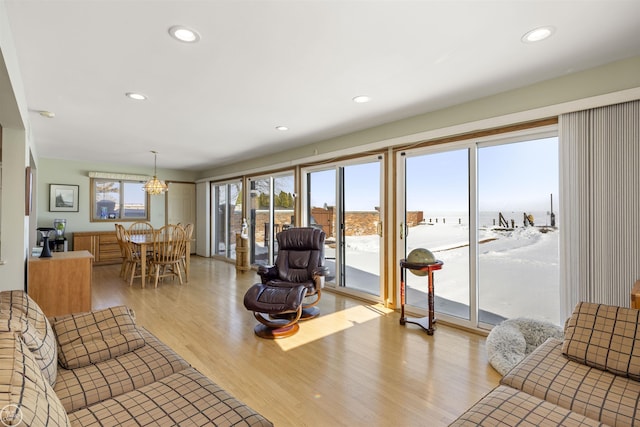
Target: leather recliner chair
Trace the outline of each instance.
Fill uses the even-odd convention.
[[[298,320],[310,319],[319,315],[318,303],[320,299],[325,277],[330,270],[324,265],[324,249],[325,233],[321,229],[310,227],[285,229],[277,234],[278,250],[275,266],[259,266],[258,273],[262,282],[252,286],[245,295],[244,304],[247,309],[253,311],[255,317],[260,323],[254,330],[257,335],[264,338],[280,338],[293,335],[299,330]]]

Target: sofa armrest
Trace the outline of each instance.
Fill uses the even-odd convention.
[[[631,292],[630,296],[631,298],[631,308],[636,309],[640,309],[640,280],[637,280],[633,286]]]

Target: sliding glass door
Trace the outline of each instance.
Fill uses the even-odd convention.
[[[325,253],[331,274],[327,281],[329,285],[346,291],[369,296],[378,299],[381,294],[381,242],[383,215],[381,192],[381,185],[383,166],[382,158],[376,157],[353,162],[339,164],[306,172],[306,220],[308,225],[323,228],[327,235],[327,244]]]
[[[402,225],[404,237],[403,253],[409,254],[413,249],[420,248],[428,249],[440,260],[444,262],[444,268],[435,274],[437,285],[435,289],[435,309],[439,312],[464,319],[470,319],[469,267],[470,263],[469,192],[469,148],[460,149],[430,154],[417,154],[405,156],[405,180],[406,184],[404,221]],[[407,303],[422,308],[427,309],[427,290],[428,282],[425,277],[408,274],[405,280]]]
[[[212,234],[212,254],[229,258],[235,259],[235,235],[240,232],[242,220],[242,181],[237,181],[226,183],[212,184],[212,217],[213,221]]]
[[[506,318],[525,316],[538,318],[558,323],[560,314],[559,291],[559,224],[557,219],[559,178],[558,165],[558,142],[556,137],[503,144],[479,145],[478,150],[478,244],[478,273],[479,319],[480,323],[495,324]]]
[[[399,258],[406,257],[414,248],[426,248],[445,264],[435,274],[435,308],[437,313],[453,322],[472,327],[489,327],[509,318],[525,316],[560,323],[559,247],[558,218],[559,197],[558,142],[556,136],[549,132],[545,134],[516,134],[495,140],[472,141],[407,151],[398,153],[397,161],[400,202],[398,214],[400,230],[396,240]],[[419,313],[427,308],[427,281],[425,277],[406,274],[406,303]]]
[[[252,264],[261,265],[272,265],[277,254],[277,243],[276,236],[278,232],[295,224],[295,202],[294,177],[292,173],[250,178],[250,201],[248,222],[251,245],[250,259]]]

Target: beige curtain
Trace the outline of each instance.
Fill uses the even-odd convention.
[[[561,173],[560,177],[561,193],[560,220],[561,236],[560,261],[563,318],[567,317],[580,300],[628,307],[630,303],[630,291],[634,282],[640,278],[640,100],[625,103],[561,115],[559,123]]]

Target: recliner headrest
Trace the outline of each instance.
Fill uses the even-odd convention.
[[[276,235],[278,242],[278,246],[279,250],[319,250],[323,248],[325,237],[325,232],[321,229],[310,227],[299,227],[297,228],[291,228],[280,232]]]

